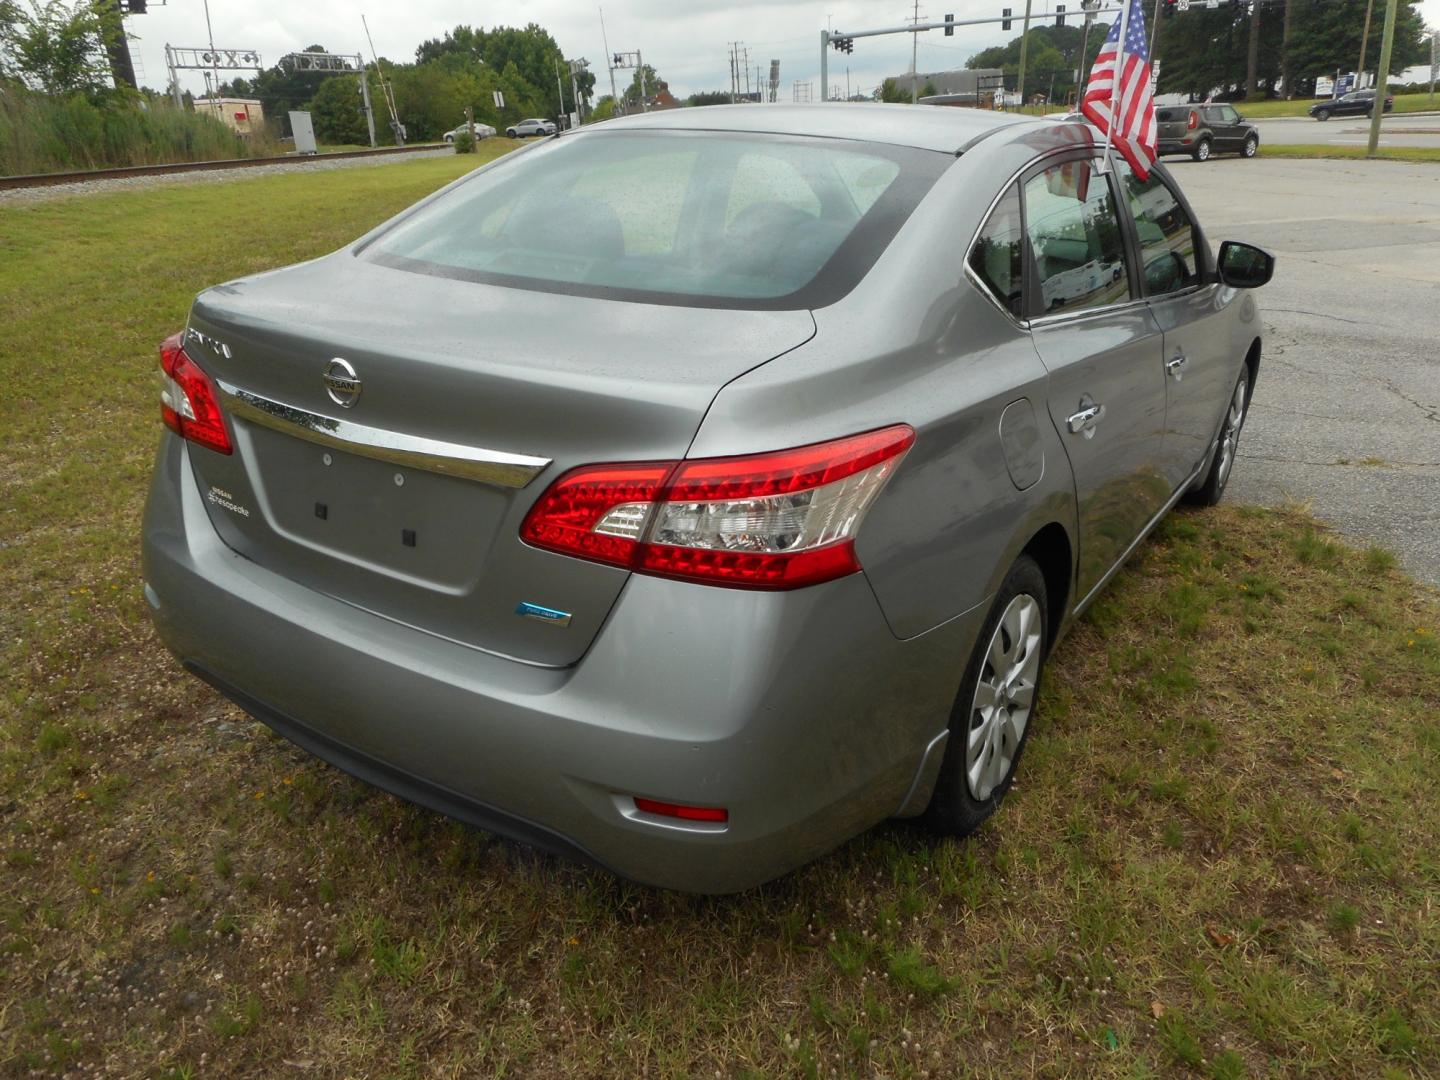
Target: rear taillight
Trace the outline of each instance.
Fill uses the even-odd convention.
[[[182,345],[182,334],[177,333],[164,340],[160,347],[160,363],[162,376],[161,403],[162,418],[167,426],[186,439],[223,454],[232,454],[232,448],[213,381],[186,355]]]
[[[820,444],[753,456],[581,467],[560,476],[536,503],[522,525],[521,538],[534,546],[654,575],[742,588],[789,589],[833,579],[861,569],[852,544],[865,514],[914,441],[916,433],[905,424]]]
[[[1192,110],[1189,112],[1187,125],[1188,129],[1193,130],[1198,127],[1198,113]]]

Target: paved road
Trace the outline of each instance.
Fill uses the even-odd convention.
[[[1172,167],[1214,242],[1231,238],[1255,241],[1278,253],[1277,278],[1259,294],[1266,325],[1261,374],[1228,497],[1273,505],[1291,497],[1310,502],[1315,512],[1361,542],[1373,541],[1392,549],[1418,577],[1440,587],[1440,166],[1360,161],[1264,160],[1177,161]]]
[[[1262,154],[1264,145],[1306,144],[1340,146],[1362,146],[1368,144],[1369,120],[1364,117],[1333,118],[1323,123],[1306,116],[1255,120],[1261,138]],[[1382,121],[1381,146],[1440,147],[1440,115],[1388,114]]]

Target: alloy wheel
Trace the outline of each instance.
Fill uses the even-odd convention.
[[[1205,161],[1210,157],[1210,145],[1208,141],[1204,141],[1198,146],[1196,155],[1198,160]]]
[[[1247,380],[1243,377],[1238,382],[1227,413],[1221,435],[1218,481],[1221,487],[1225,485],[1234,460],[1246,407]]]
[[[1032,711],[1040,669],[1042,633],[1040,605],[1033,596],[1023,593],[1016,595],[1006,607],[994,630],[977,680],[967,733],[966,776],[971,796],[979,802],[990,798],[1009,776]]]

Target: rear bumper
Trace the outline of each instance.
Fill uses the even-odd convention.
[[[924,798],[937,756],[921,771],[926,747],[944,727],[961,672],[984,614],[982,606],[908,642],[894,639],[862,574],[792,593],[753,593],[633,576],[584,660],[565,670],[530,666],[441,639],[314,592],[235,554],[219,540],[201,502],[183,442],[165,434],[146,511],[143,547],[146,594],[162,639],[187,666],[292,741],[362,779],[441,812],[523,841],[595,862],[641,882],[698,892],[733,892],[778,876]],[[632,795],[729,809],[725,827],[670,824],[635,812]]]

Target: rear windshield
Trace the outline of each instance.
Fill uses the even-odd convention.
[[[842,140],[699,132],[594,132],[559,138],[489,168],[399,222],[365,247],[361,256],[389,266],[423,273],[513,287],[661,303],[740,308],[809,308],[831,303],[857,284],[953,156],[930,151]]]

